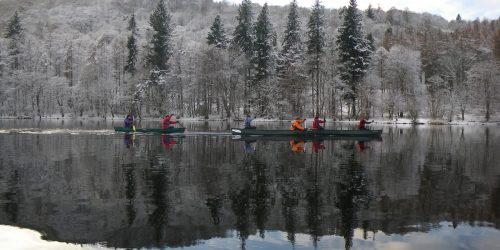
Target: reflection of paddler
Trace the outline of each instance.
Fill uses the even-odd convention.
[[[129,147],[130,149],[131,144],[133,147],[133,142],[131,134],[127,133],[126,133],[124,137],[124,143],[128,149]]]
[[[300,153],[305,152],[305,148],[302,146],[306,143],[303,141],[297,141],[291,140],[290,142],[291,148],[293,152],[297,152]]]
[[[312,148],[314,153],[318,153],[320,149],[321,150],[325,149],[325,144],[324,146],[323,142],[318,140],[319,141],[313,141]]]
[[[162,134],[161,136],[163,147],[167,149],[171,149],[177,143],[172,137],[168,135]]]
[[[252,142],[245,142],[245,147],[244,145],[245,153],[249,154],[254,153],[255,150],[251,143]]]
[[[366,149],[365,142],[363,141],[358,141],[357,146],[357,148],[361,151],[365,150]]]

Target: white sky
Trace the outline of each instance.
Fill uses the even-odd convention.
[[[426,12],[439,15],[449,20],[455,19],[459,12],[463,19],[473,20],[477,18],[484,19],[482,18],[495,19],[500,18],[500,0],[357,0],[358,8],[365,10],[371,2],[373,8],[377,8],[379,6],[384,10],[388,10],[392,7],[403,10],[407,8],[411,11],[419,13]],[[349,0],[321,0],[321,3],[328,8],[337,8],[348,5]],[[266,2],[270,5],[285,5],[289,4],[291,0],[252,0],[253,3],[257,3],[262,5]],[[315,0],[297,0],[299,6],[308,7],[312,6]],[[224,0],[225,2],[241,3],[241,0]]]

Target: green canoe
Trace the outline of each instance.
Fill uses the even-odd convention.
[[[162,134],[179,133],[184,133],[185,129],[186,128],[169,128],[165,129],[159,128],[136,128],[136,130],[135,132],[146,133],[158,133]],[[114,130],[117,132],[134,132],[132,129],[133,128],[118,127],[114,127]]]
[[[311,130],[301,131],[279,130],[268,130],[252,129],[248,129],[232,128],[231,130],[233,135],[250,136],[290,136],[307,137],[324,136],[347,137],[380,137],[383,130]]]

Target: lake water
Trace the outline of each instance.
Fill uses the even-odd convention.
[[[112,131],[113,123],[103,121],[63,121],[0,120],[0,249],[297,249],[496,249],[500,244],[500,126],[395,126],[373,125],[373,129],[383,129],[382,140],[363,141],[347,140],[299,141],[279,140],[264,140],[246,141],[229,135],[229,128],[240,124],[193,122],[183,123],[188,132],[183,136],[165,136],[150,134],[129,135]],[[288,128],[289,122],[256,124],[268,128]],[[348,129],[354,125],[327,124],[329,128]],[[145,122],[140,126],[155,127],[159,122]]]

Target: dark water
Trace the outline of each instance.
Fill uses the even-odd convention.
[[[15,121],[0,120],[0,249],[159,249],[179,248],[190,249],[466,249],[497,249],[500,243],[500,131],[498,126],[420,126],[375,126],[384,130],[382,141],[327,140],[299,142],[263,140],[243,141],[228,135],[230,124],[219,122],[206,123],[200,122],[183,123],[189,132],[185,136],[129,135],[112,132],[113,123],[105,122]],[[287,127],[287,123],[264,123],[262,127]],[[145,122],[142,126],[154,126],[157,122]],[[343,130],[353,125],[342,125]]]

